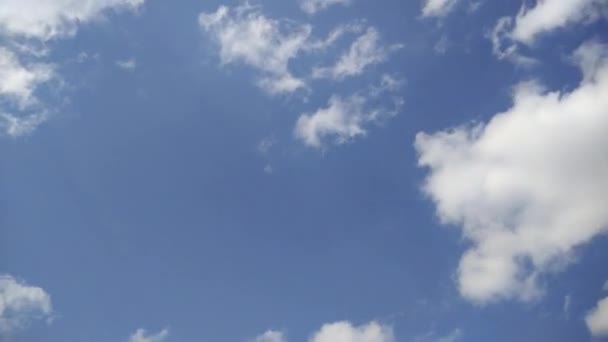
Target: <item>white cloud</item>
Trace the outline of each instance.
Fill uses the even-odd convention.
[[[266,331],[264,334],[257,336],[254,340],[254,342],[285,342],[287,341],[282,332],[273,330],[268,330],[270,331]]]
[[[422,17],[443,17],[450,13],[454,8],[456,4],[459,0],[425,0],[422,9]]]
[[[461,258],[458,273],[459,290],[466,299],[479,303],[509,298],[529,300],[543,294],[539,279],[544,273],[557,271],[571,262],[575,249],[608,230],[608,212],[604,209],[608,199],[608,136],[605,132],[608,122],[608,79],[608,47],[596,42],[589,42],[580,47],[574,56],[584,74],[582,82],[570,92],[545,92],[538,84],[524,83],[516,87],[511,108],[495,116],[488,123],[456,128],[432,134],[418,133],[415,145],[419,155],[419,164],[429,169],[423,190],[435,203],[438,216],[443,223],[458,225],[472,245]]]
[[[322,148],[329,139],[333,138],[333,142],[337,144],[344,144],[358,137],[366,135],[366,127],[370,124],[378,122],[382,119],[396,115],[402,104],[400,99],[395,100],[395,108],[389,109],[371,106],[367,98],[358,94],[356,94],[346,98],[334,95],[330,98],[326,107],[318,109],[315,113],[302,114],[298,120],[294,131],[295,137],[310,147],[318,148]]]
[[[31,320],[39,318],[48,318],[52,312],[52,308],[50,296],[41,288],[29,285],[19,281],[8,275],[0,275],[0,335],[8,333],[21,328],[28,324]]]
[[[300,116],[296,124],[295,133],[296,137],[301,140],[307,145],[318,148],[322,147],[323,143],[323,139],[327,136],[335,136],[338,144],[344,143],[360,135],[364,135],[366,131],[363,127],[370,115],[364,111],[365,99],[360,96],[354,96],[344,99],[338,96],[331,96],[327,107],[322,108],[311,114],[304,114]]]
[[[496,57],[509,61],[517,65],[525,67],[529,67],[537,65],[538,61],[530,57],[522,55],[518,50],[518,46],[512,42],[509,36],[510,28],[512,27],[513,19],[509,17],[504,17],[499,19],[493,30],[489,35],[492,45],[493,52]]]
[[[37,126],[46,120],[47,116],[46,112],[38,106],[39,101],[34,94],[38,86],[47,82],[55,76],[53,66],[48,64],[40,63],[23,64],[15,53],[9,49],[0,47],[0,128],[7,136],[16,137],[28,134],[34,130]]]
[[[604,0],[545,0],[536,2],[535,6],[529,7],[524,5],[515,17],[502,17],[497,23],[491,35],[494,53],[500,58],[505,58],[517,63],[526,65],[533,61],[531,58],[523,56],[517,52],[517,43],[533,45],[538,36],[579,23],[595,21],[608,13],[608,6]]]
[[[138,329],[135,333],[130,336],[129,342],[162,342],[166,340],[169,335],[168,329],[164,329],[156,334],[149,334],[146,330],[142,329]]]
[[[3,133],[11,137],[15,138],[32,133],[36,128],[47,120],[48,116],[46,111],[42,110],[42,111],[31,113],[27,112],[23,113],[23,112],[18,115],[6,113],[0,113],[0,127],[5,132]]]
[[[375,28],[369,27],[367,31],[356,39],[352,44],[347,52],[340,57],[336,64],[330,67],[316,67],[313,71],[313,78],[325,78],[342,79],[349,76],[354,76],[363,73],[366,67],[384,62],[387,58],[389,53],[397,49],[401,48],[401,45],[395,45],[387,47],[380,44],[380,36],[378,32]]]
[[[120,68],[125,70],[130,71],[134,70],[137,66],[137,63],[135,59],[133,58],[129,58],[131,59],[121,60],[120,60],[116,62],[116,66]]]
[[[454,342],[461,341],[464,335],[463,331],[459,328],[457,328],[445,335],[441,335],[434,331],[429,332],[421,336],[414,337],[414,342]]]
[[[300,6],[303,11],[309,14],[314,14],[318,12],[326,9],[334,5],[349,5],[351,2],[351,0],[300,0]]]
[[[336,322],[338,323],[327,324],[325,325],[311,337],[310,342],[394,342],[395,340],[392,328],[388,326],[382,325],[376,322],[372,322],[365,325],[355,326],[348,322]]]
[[[238,62],[246,64],[260,70],[263,74],[258,82],[259,86],[272,94],[293,92],[306,86],[304,81],[292,75],[289,69],[289,62],[307,48],[307,44],[311,33],[311,27],[307,25],[297,25],[265,17],[260,11],[258,7],[245,4],[232,9],[221,5],[215,13],[201,13],[199,17],[199,23],[202,29],[208,33],[216,40],[220,47],[220,56],[222,64],[236,63]]]
[[[439,54],[445,54],[447,51],[450,44],[446,35],[443,35],[437,42],[434,46],[434,51]]]
[[[456,342],[462,340],[464,334],[463,333],[461,329],[456,329],[447,335],[439,337],[436,342]]]
[[[585,318],[586,324],[592,335],[598,337],[604,337],[608,336],[608,297],[599,301],[594,309],[589,312]]]
[[[570,316],[571,298],[572,300],[571,295],[566,295],[564,298],[563,309],[564,317],[568,320]]]
[[[145,0],[49,0],[45,1],[29,0],[3,0],[0,9],[0,38],[5,42],[5,46],[0,48],[0,127],[6,135],[13,137],[29,134],[47,119],[49,110],[46,109],[43,102],[37,98],[36,93],[41,85],[58,78],[54,66],[43,61],[49,51],[47,44],[49,40],[68,37],[76,33],[79,25],[102,18],[107,10],[136,10]]]
[[[123,9],[132,10],[137,8],[144,3],[144,0],[48,0],[44,1],[34,0],[3,0],[0,9],[0,33],[9,36],[47,40],[62,36],[74,35],[79,24],[98,19],[103,12],[110,9],[119,10]]]
[[[4,96],[17,101],[20,106],[25,106],[34,100],[32,95],[36,87],[42,83],[46,82],[52,78],[54,73],[52,65],[46,64],[39,64],[23,65],[15,53],[5,48],[0,47],[0,96]]]
[[[606,6],[605,0],[545,0],[543,1],[538,1],[535,6],[531,8],[523,7],[515,19],[514,27],[511,33],[511,37],[517,41],[528,44],[532,44],[537,36],[579,22],[597,19],[601,13],[600,6]]]

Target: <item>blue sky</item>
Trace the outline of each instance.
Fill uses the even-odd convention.
[[[364,0],[224,1],[105,0],[70,1],[4,0],[0,2],[0,341],[165,342],[179,341],[316,342],[601,341],[608,336],[608,240],[608,159],[608,36],[605,0],[479,1],[466,0],[368,1]]]

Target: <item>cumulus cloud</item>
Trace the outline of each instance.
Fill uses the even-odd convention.
[[[492,35],[492,40],[494,47],[494,52],[501,58],[508,58],[516,62],[530,62],[529,58],[525,58],[517,52],[517,43],[533,45],[538,36],[579,23],[595,21],[608,13],[608,4],[603,0],[546,0],[537,2],[533,7],[523,6],[517,15],[513,17],[503,17],[497,22]]]
[[[22,328],[34,319],[47,318],[52,314],[52,308],[50,296],[40,287],[31,286],[8,275],[0,275],[0,335],[9,333]]]
[[[76,31],[79,24],[95,20],[107,10],[130,10],[137,9],[145,0],[49,0],[45,1],[33,0],[3,0],[0,9],[0,32],[4,35],[16,37],[31,38],[46,40],[52,39],[60,36],[73,35]]]
[[[589,312],[585,318],[586,325],[593,336],[598,337],[608,337],[608,297],[601,300],[597,303],[596,307]]]
[[[376,64],[384,62],[387,58],[390,52],[400,48],[402,45],[383,46],[380,42],[380,36],[378,32],[375,28],[371,27],[353,42],[348,51],[339,58],[335,65],[328,67],[316,67],[313,71],[313,78],[323,78],[344,79],[345,77],[358,75],[362,74],[367,67]]]
[[[43,60],[50,50],[47,46],[50,40],[69,37],[75,34],[79,25],[99,19],[109,10],[136,10],[145,0],[88,0],[84,1],[68,0],[50,0],[46,1],[28,0],[4,0],[0,8],[0,38],[5,44],[0,49],[0,127],[7,136],[16,137],[30,133],[48,118],[48,111],[40,100],[35,95],[39,88],[50,81],[58,78],[53,65]]]
[[[303,11],[309,14],[314,14],[335,5],[349,5],[351,2],[351,0],[300,0],[300,6]]]
[[[496,115],[487,124],[475,124],[430,134],[418,133],[415,146],[419,154],[419,165],[429,169],[423,189],[435,204],[438,216],[443,223],[458,225],[471,245],[461,258],[457,277],[460,293],[473,302],[482,303],[511,298],[530,300],[542,294],[541,276],[545,273],[559,271],[572,261],[575,248],[583,245],[608,230],[608,212],[604,209],[608,199],[608,136],[604,133],[608,124],[608,78],[608,46],[595,42],[588,42],[575,51],[574,58],[584,74],[581,83],[569,92],[545,91],[538,83],[523,83],[515,88],[512,108]]]
[[[371,322],[367,324],[359,326],[354,326],[349,322],[336,322],[338,323],[327,324],[325,325],[311,337],[310,342],[394,342],[395,340],[392,328],[377,322]]]
[[[253,342],[285,342],[287,341],[282,332],[273,330],[268,330],[270,331],[267,331],[263,334],[256,337]]]
[[[246,3],[232,9],[222,5],[213,13],[201,13],[199,17],[199,23],[202,29],[209,34],[219,44],[221,63],[226,64],[240,62],[260,70],[263,74],[257,84],[271,94],[289,93],[305,87],[306,85],[304,81],[292,75],[289,69],[289,62],[305,49],[311,33],[311,27],[307,25],[298,25],[266,17],[261,12],[259,8]]]
[[[168,329],[164,329],[156,334],[149,334],[146,330],[142,329],[138,329],[135,333],[130,336],[129,342],[162,342],[166,340],[169,335]]]
[[[443,17],[450,13],[454,8],[456,4],[459,0],[425,0],[422,9],[422,17]]]

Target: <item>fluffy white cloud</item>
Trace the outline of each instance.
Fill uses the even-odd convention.
[[[547,272],[557,271],[571,262],[574,249],[608,230],[608,212],[604,206],[608,201],[608,137],[604,132],[608,124],[608,46],[595,42],[589,42],[580,47],[574,56],[583,73],[583,79],[577,87],[569,92],[546,92],[538,84],[524,83],[515,88],[512,108],[495,116],[488,123],[456,128],[432,134],[418,133],[415,145],[419,155],[419,164],[429,170],[423,189],[435,203],[438,215],[443,223],[461,226],[464,236],[473,244],[461,259],[458,271],[458,281],[461,294],[471,301],[482,303],[505,298],[531,299],[543,293],[538,278]]]
[[[41,288],[29,285],[19,281],[8,275],[0,275],[0,335],[8,333],[21,328],[33,319],[49,317],[52,311],[52,308],[50,296]]]
[[[318,67],[313,70],[313,78],[327,78],[342,79],[349,76],[353,76],[361,74],[369,66],[384,62],[391,51],[399,49],[402,45],[382,46],[380,43],[380,36],[378,32],[375,28],[370,27],[366,31],[354,41],[347,52],[340,57],[336,64],[330,67]]]
[[[0,33],[10,36],[48,40],[56,37],[74,34],[79,24],[97,19],[105,10],[135,9],[144,3],[144,0],[48,0],[44,1],[34,0],[3,0],[0,9]]]
[[[537,2],[533,7],[523,6],[517,15],[513,17],[502,17],[497,23],[491,36],[494,52],[498,57],[508,59],[519,64],[528,65],[536,63],[531,58],[523,56],[517,52],[517,43],[532,45],[538,36],[581,22],[590,22],[608,14],[608,5],[605,0],[546,0]]]
[[[138,329],[135,333],[130,336],[129,342],[161,342],[165,341],[169,334],[169,330],[165,329],[156,334],[151,334],[147,333],[145,329]]]
[[[216,40],[220,47],[220,56],[222,64],[226,64],[238,62],[244,63],[262,71],[263,75],[257,84],[261,87],[272,94],[293,92],[306,86],[304,81],[292,75],[288,66],[290,61],[307,48],[307,44],[311,33],[311,27],[307,25],[292,25],[264,16],[258,7],[246,4],[231,9],[225,6],[220,6],[214,13],[201,13],[199,17],[199,23],[202,29],[208,33]]]
[[[586,325],[593,336],[599,337],[604,336],[602,337],[608,336],[608,297],[599,301],[594,309],[589,312],[585,318]]]
[[[311,147],[318,148],[322,148],[328,139],[333,138],[333,142],[337,144],[343,144],[366,134],[366,127],[370,124],[378,122],[382,119],[396,115],[402,104],[401,99],[396,99],[394,108],[390,109],[369,105],[369,98],[356,94],[346,98],[334,95],[330,98],[326,107],[318,109],[315,113],[302,114],[297,121],[294,132],[296,138],[300,140],[305,144]],[[376,92],[374,88],[371,93]]]
[[[264,334],[257,336],[254,340],[254,342],[285,342],[287,341],[282,332],[273,330],[268,330],[270,331],[266,331]]]
[[[309,14],[314,14],[318,12],[326,9],[331,6],[336,5],[349,5],[351,2],[351,0],[301,0],[300,5],[302,10]]]
[[[372,322],[365,325],[355,326],[348,322],[336,322],[338,323],[327,324],[325,325],[311,337],[310,342],[394,342],[395,340],[393,332],[391,327],[380,324],[376,322]]]
[[[445,16],[451,12],[454,8],[456,4],[459,0],[425,0],[422,9],[422,17],[441,17]]]

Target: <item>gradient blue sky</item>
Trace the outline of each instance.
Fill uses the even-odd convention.
[[[57,12],[36,19],[37,1],[0,0],[0,95],[0,274],[0,341],[108,342],[201,341],[311,342],[598,341],[608,333],[608,312],[593,311],[603,297],[602,288],[608,278],[607,217],[601,210],[608,202],[608,139],[608,103],[599,96],[608,88],[608,29],[605,0],[573,0],[571,8],[558,8],[565,0],[544,1],[569,20],[555,26],[536,1],[455,1],[351,0],[308,14],[298,1],[237,1],[89,0],[90,9],[79,9],[76,2],[47,1]],[[282,77],[274,64],[276,37],[260,36],[271,47],[257,63],[248,58],[254,49],[231,54],[220,34],[235,27],[233,38],[244,34],[238,24],[252,18],[270,20],[281,35],[310,24],[309,43],[324,40],[339,24],[358,26],[332,43],[317,49],[305,47],[286,64],[289,72],[305,84],[302,88],[273,93],[258,84],[265,77]],[[313,77],[315,67],[330,67],[371,27],[379,38],[368,52],[379,59],[346,76]],[[47,64],[53,71],[48,80],[8,82],[17,67],[6,62],[11,53],[24,70]],[[226,20],[207,30],[198,15],[215,13],[221,5],[229,7]],[[501,46],[493,50],[492,33],[503,16],[514,20],[498,37]],[[331,337],[335,322],[349,322],[353,337]],[[591,94],[581,100],[541,101],[560,91],[562,99],[578,90]],[[522,29],[528,12],[546,19],[545,27]],[[493,234],[517,232],[507,247],[494,245]],[[509,181],[490,190],[476,180],[495,180],[497,175]],[[49,34],[34,32],[32,22],[64,30]],[[482,266],[469,272],[463,256],[472,254]],[[533,80],[544,86],[543,92],[516,85]],[[320,126],[298,126],[318,113]],[[327,107],[332,97],[344,100],[345,106]],[[540,176],[548,180],[539,186],[525,186]],[[27,125],[27,119],[44,112],[37,124]],[[513,97],[514,86],[523,93],[520,100]],[[453,189],[463,185],[466,195]],[[395,80],[394,88],[381,81]],[[72,23],[66,13],[77,13]],[[435,11],[424,6],[437,2]]]

